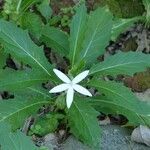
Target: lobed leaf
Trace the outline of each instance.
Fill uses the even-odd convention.
[[[60,55],[65,56],[67,56],[69,51],[69,46],[68,35],[64,32],[58,29],[53,27],[45,26],[44,28],[43,26],[42,35],[40,39],[40,40],[46,44],[46,46],[51,48]]]
[[[76,63],[78,62],[78,57],[81,51],[81,43],[83,42],[85,30],[86,30],[87,13],[87,10],[85,4],[82,4],[81,6],[77,8],[76,13],[72,20],[70,27],[70,49],[69,56],[72,66]]]
[[[133,18],[126,19],[122,19],[118,18],[120,19],[115,19],[113,25],[111,33],[112,33],[111,38],[111,40],[115,41],[120,34],[127,30],[127,28],[131,27],[134,23],[141,19],[143,17],[135,17]]]
[[[42,85],[41,86],[37,86],[33,87],[32,85],[32,87],[28,87],[28,91],[29,89],[28,93],[30,90],[31,94],[29,95],[36,93],[36,96],[39,95],[43,97],[44,100],[46,98],[51,99],[51,97],[47,89],[43,88]],[[23,96],[24,91],[22,94]],[[20,94],[20,91],[19,92]]]
[[[44,76],[41,72],[28,70],[29,71],[15,71],[10,69],[8,70],[0,70],[0,91],[8,91],[6,90],[12,91],[19,90],[26,87],[32,87],[30,86],[36,85],[40,83],[45,82],[49,80],[49,76]]]
[[[143,71],[148,67],[150,66],[150,55],[147,55],[140,52],[126,52],[128,53],[119,52],[119,53],[113,56],[111,56],[107,58],[102,62],[93,66],[90,70],[90,73],[91,75],[95,74],[108,75],[116,75],[121,74],[132,75],[137,72]]]
[[[38,150],[39,148],[35,146],[29,137],[28,137],[20,131],[18,130],[17,132],[13,133],[12,133],[9,125],[5,123],[1,124],[0,125],[0,143],[2,150],[10,150],[10,147],[13,150],[26,150],[28,146],[28,150]]]
[[[47,105],[51,102],[49,102],[50,98],[46,97],[40,96],[37,97],[35,92],[35,95],[31,95],[27,96],[25,93],[23,98],[23,95],[20,99],[19,97],[14,99],[8,100],[6,100],[0,101],[0,124],[4,122],[7,122],[11,124],[13,130],[15,130],[20,127],[23,123],[25,119],[31,115],[35,114],[41,106],[46,105]]]
[[[90,15],[87,22],[86,31],[84,38],[84,40],[82,44],[82,50],[80,55],[81,61],[82,59],[85,60],[88,64],[92,63],[96,61],[97,57],[104,53],[105,49],[105,48],[108,44],[110,40],[111,34],[112,24],[113,24],[112,20],[113,16],[112,15],[108,9],[109,8],[103,7],[105,8],[99,8],[90,14]]]
[[[137,111],[133,111],[133,109],[128,108],[128,104],[125,105],[119,102],[119,104],[117,100],[118,99],[111,100],[113,99],[109,99],[105,96],[101,96],[103,97],[90,98],[88,99],[91,106],[95,108],[97,111],[102,112],[106,114],[115,114],[115,115],[119,114],[123,115],[127,117],[128,121],[127,125],[135,125],[133,126],[141,125],[141,124],[149,126],[150,122],[150,118],[149,116],[145,116],[141,114],[138,114]],[[134,107],[133,105],[132,107]]]
[[[51,74],[52,68],[50,64],[49,64],[44,55],[43,49],[34,44],[30,38],[27,32],[19,28],[15,25],[12,23],[2,20],[0,20],[0,41],[3,45],[6,52],[11,54],[12,56],[17,58],[19,60],[32,66],[32,67],[40,69],[43,73],[49,75],[51,78]]]
[[[69,126],[70,128],[71,133],[72,133],[79,139],[90,146],[92,146],[94,147],[98,145],[100,138],[100,126],[99,128],[97,117],[99,113],[94,110],[87,102],[82,99],[77,98],[73,103],[73,104],[69,110],[68,115]]]
[[[45,17],[46,21],[47,21],[51,18],[52,12],[52,10],[50,6],[49,5],[50,1],[48,0],[44,0],[40,3],[42,4],[37,5],[38,11],[43,15],[41,16]]]
[[[150,114],[150,106],[143,102],[138,99],[131,91],[131,90],[124,86],[120,83],[116,83],[112,81],[95,80],[92,80],[88,85],[93,87],[95,88],[101,93],[105,94],[105,95],[109,100],[113,101],[117,101],[118,105],[122,105],[128,109],[139,114],[147,115]]]
[[[28,29],[30,33],[38,39],[39,39],[41,35],[41,31],[43,27],[43,23],[41,18],[37,14],[30,12],[26,12],[21,16],[20,20],[21,26],[23,29]]]

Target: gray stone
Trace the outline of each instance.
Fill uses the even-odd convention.
[[[150,128],[149,128],[146,126],[140,125],[139,127],[135,128],[133,132],[132,131],[131,140],[139,143],[143,143],[150,147]]]
[[[131,130],[114,125],[109,125],[107,126],[101,126],[102,130],[101,148],[101,150],[150,150],[150,148],[144,145],[135,143],[136,142],[132,142],[130,138],[131,132]]]
[[[61,150],[92,150],[90,148],[79,141],[73,136],[70,136],[63,145],[62,144]]]
[[[136,142],[132,142],[130,138],[131,132],[131,130],[114,125],[108,125],[104,126],[101,126],[102,132],[102,138],[100,139],[101,147],[100,146],[99,150],[150,150],[150,148],[144,145],[135,143]],[[70,136],[63,145],[62,144],[61,150],[94,150],[96,149],[92,149],[80,142],[74,137],[72,136]]]
[[[80,0],[74,0],[72,1],[76,4],[79,3]]]
[[[57,147],[59,147],[58,140],[56,134],[52,133],[49,134],[44,137],[44,141],[42,146],[44,146],[48,148],[49,150],[53,150],[56,149],[54,150],[58,149],[56,150],[60,149]]]
[[[149,89],[144,92],[140,93],[136,93],[137,97],[142,101],[146,101],[150,102],[150,89]]]

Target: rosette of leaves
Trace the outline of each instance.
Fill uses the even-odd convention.
[[[36,45],[31,39],[28,34],[28,32],[23,30],[12,23],[0,19],[0,42],[3,46],[3,52],[1,49],[1,53],[11,54],[16,59],[26,65],[30,66],[28,69],[15,71],[11,69],[0,69],[0,91],[8,91],[14,93],[14,99],[0,101],[0,124],[7,121],[11,126],[13,130],[15,130],[23,125],[24,120],[29,116],[37,113],[38,109],[45,105],[56,107],[55,111],[59,110],[61,106],[66,115],[65,118],[70,133],[71,133],[83,142],[89,145],[94,150],[99,147],[100,133],[99,123],[97,117],[101,112],[111,114],[121,114],[127,117],[129,125],[137,125],[141,124],[148,125],[150,124],[150,106],[148,103],[142,102],[132,93],[130,89],[126,88],[123,84],[112,81],[105,81],[103,77],[110,75],[115,77],[119,74],[129,75],[133,75],[134,73],[143,71],[150,66],[150,55],[139,52],[129,52],[125,53],[121,52],[107,58],[102,62],[98,62],[97,58],[104,53],[106,48],[115,31],[116,37],[124,29],[121,24],[114,29],[114,24],[115,24],[113,16],[107,7],[99,8],[93,11],[88,14],[85,5],[83,4],[76,9],[76,12],[71,22],[70,29],[70,33],[68,34],[53,27],[45,26],[42,30],[42,35],[40,39],[47,47],[49,47],[62,57],[68,58],[69,64],[69,70],[66,70],[69,76],[75,76],[82,71],[87,69],[90,70],[90,78],[83,83],[84,85],[95,89],[99,92],[99,96],[95,96],[94,93],[92,98],[87,98],[83,96],[75,94],[75,99],[69,111],[64,104],[64,96],[62,95],[53,98],[48,92],[50,90],[44,90],[41,85],[44,82],[50,81],[55,87],[55,84],[60,82],[55,76],[52,71],[54,64],[49,63],[45,57],[43,48]]]

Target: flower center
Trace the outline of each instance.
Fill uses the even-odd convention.
[[[72,88],[74,84],[71,80],[70,85]]]

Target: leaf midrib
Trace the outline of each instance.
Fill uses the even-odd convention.
[[[76,38],[75,43],[73,50],[73,54],[72,63],[72,67],[74,64],[76,51],[77,51],[77,46],[79,34],[80,29],[81,25],[81,19],[82,21],[81,16],[79,22],[80,25],[78,26]]]
[[[75,105],[82,117],[83,122],[85,122],[85,124],[91,136],[93,142],[94,137],[92,136],[92,132],[86,123],[85,119],[86,120],[85,118],[84,120],[84,118],[81,111],[75,102],[74,103]]]
[[[122,20],[122,23],[119,24],[119,25],[115,25],[112,27],[112,31],[115,30],[116,28],[119,28],[121,26],[125,25],[125,24],[128,24],[129,22],[134,21],[134,19],[131,20],[129,20],[127,22]],[[136,19],[135,20],[136,20]]]
[[[94,32],[90,42],[89,43],[87,47],[83,56],[83,59],[85,57],[89,50],[89,48],[90,48],[92,43],[97,31],[100,24],[98,24],[96,30]]]
[[[13,83],[10,83],[10,82],[7,84],[0,84],[0,87],[8,86],[16,84],[18,84],[26,82],[39,81],[45,81],[49,79],[31,79],[33,80],[29,80],[17,81]]]
[[[97,27],[96,27],[91,39],[91,40],[88,45],[83,56],[83,59],[85,57],[89,50],[89,48],[90,48],[94,38],[100,25],[101,25],[101,23],[100,21],[97,25]],[[103,18],[102,16],[101,18]],[[104,14],[103,13],[103,15],[104,15]]]
[[[109,105],[110,104],[115,105],[115,106],[123,108],[134,113],[134,115],[135,113],[137,117],[140,118],[142,117],[144,115],[140,114],[139,114],[132,110],[128,108],[114,103],[110,101],[99,99],[101,100],[98,100],[94,99],[95,102],[99,102],[108,103],[108,107]],[[140,119],[140,120],[141,120],[142,119]],[[141,116],[141,117],[140,117],[140,116]]]
[[[94,71],[93,72],[91,71],[92,72],[88,74],[91,75],[95,73],[104,71],[115,68],[120,67],[127,65],[135,64],[146,63],[143,61],[139,61],[141,62],[133,62],[120,64],[108,67],[99,69],[100,70]],[[96,69],[96,66],[93,70],[97,69],[98,68],[100,67],[98,65]]]
[[[51,98],[48,94],[44,93],[41,92],[41,91],[31,87],[28,87],[28,89],[29,89],[40,94],[45,96],[49,98]]]
[[[42,64],[40,62],[38,62],[38,60],[35,59],[29,52],[26,51],[21,45],[17,43],[15,40],[8,35],[8,34],[1,30],[1,31],[3,34],[6,35],[7,37],[10,38],[13,42],[16,43],[16,45],[13,45],[12,43],[11,45],[12,45],[16,47],[16,45],[26,53],[28,56],[30,56],[30,58],[32,58],[50,76],[51,76],[50,73],[46,69],[44,66],[42,66]],[[10,43],[9,44],[10,44]]]
[[[31,108],[29,107],[34,107],[34,106],[44,103],[42,104],[47,104],[50,102],[48,101],[41,101],[39,102],[33,103],[29,105],[24,107],[25,108],[19,109],[18,108],[15,112],[11,113],[5,117],[2,117],[2,119],[0,119],[0,123],[1,122],[16,114],[17,113],[18,113],[25,110],[26,109]]]
[[[59,47],[62,47],[63,50],[66,50],[66,48],[58,42],[49,37],[48,35],[44,34],[42,35],[44,36],[50,40],[58,44]],[[50,43],[50,45],[51,45],[51,44]]]
[[[91,86],[93,86],[97,88],[101,88],[111,92],[112,93],[116,95],[117,95],[123,99],[127,102],[130,102],[126,100],[129,100],[125,98],[125,97],[118,93],[114,91],[113,91],[110,89],[106,87],[99,86],[91,84]],[[132,111],[134,111],[133,109]]]

